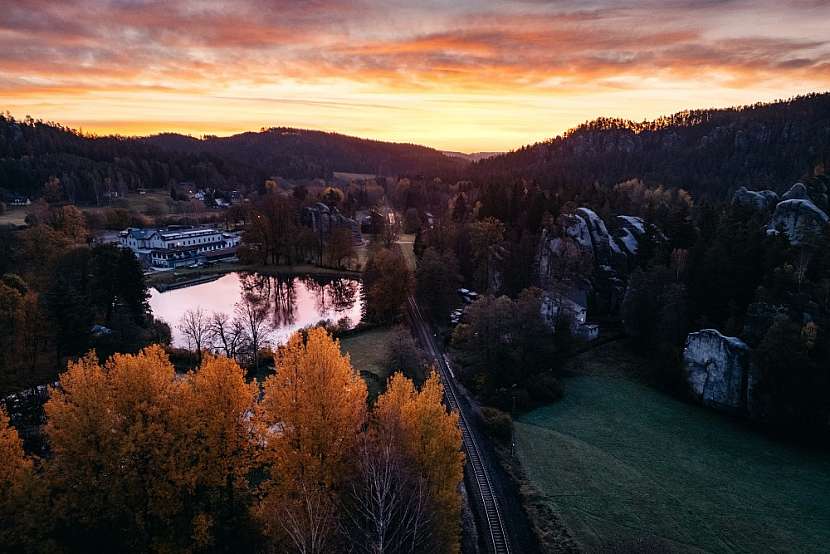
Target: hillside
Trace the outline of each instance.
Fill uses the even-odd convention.
[[[722,197],[742,185],[758,189],[768,188],[781,192],[819,165],[830,166],[830,93],[810,95],[773,103],[732,108],[686,111],[652,121],[637,123],[620,119],[600,118],[582,125],[558,137],[502,155],[480,161],[470,167],[470,176],[487,181],[522,178],[533,179],[547,187],[566,185],[611,185],[633,178],[639,178],[650,184],[682,187],[698,194]]]
[[[29,197],[39,196],[43,186],[50,176],[58,176],[69,201],[99,204],[106,193],[116,191],[120,193],[141,188],[164,188],[171,182],[191,181],[200,186],[243,187],[260,184],[268,177],[303,178],[331,177],[333,171],[389,175],[414,174],[452,177],[462,170],[467,162],[445,156],[438,151],[421,146],[381,142],[328,133],[290,129],[272,129],[256,133],[250,132],[224,138],[212,137],[200,139],[174,134],[165,134],[143,138],[83,135],[59,124],[0,115],[0,197],[18,194]]]
[[[411,144],[384,142],[364,139],[333,133],[287,128],[272,128],[258,132],[248,132],[227,137],[210,136],[200,139],[173,134],[163,134],[145,138],[144,142],[172,152],[207,153],[233,161],[266,173],[291,178],[329,177],[335,172],[394,176],[404,174],[446,175],[457,173],[466,164],[455,158],[451,158],[434,149]]]

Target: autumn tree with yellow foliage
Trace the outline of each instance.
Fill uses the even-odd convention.
[[[330,551],[335,541],[338,528],[337,507],[346,485],[354,474],[358,443],[365,424],[367,390],[365,384],[346,356],[340,353],[339,342],[331,338],[323,328],[313,328],[305,335],[296,332],[278,352],[276,359],[277,373],[266,380],[258,414],[264,438],[263,460],[268,468],[270,477],[263,485],[263,498],[257,509],[266,533],[282,547],[306,553]]]
[[[434,551],[447,552],[457,552],[460,547],[460,531],[461,497],[458,488],[463,477],[464,456],[461,448],[462,440],[457,413],[449,411],[442,403],[443,387],[437,374],[433,371],[420,390],[416,390],[412,382],[400,373],[393,375],[389,382],[387,391],[378,398],[374,415],[377,428],[377,441],[381,444],[390,444],[398,450],[408,468],[425,483],[429,505]]]
[[[233,503],[245,486],[243,475],[250,467],[250,433],[246,421],[255,400],[255,386],[245,384],[241,368],[230,360],[207,357],[199,370],[178,382],[164,349],[153,345],[134,355],[114,355],[102,367],[93,353],[69,365],[45,406],[47,418],[45,433],[52,453],[46,468],[55,504],[61,539],[67,543],[138,551],[176,549],[192,543],[202,547],[214,542],[213,529],[217,519],[225,520],[223,500]]]
[[[232,359],[206,355],[198,369],[177,377],[164,349],[154,345],[134,354],[116,354],[102,364],[93,352],[69,364],[45,405],[48,456],[42,461],[26,457],[20,439],[5,413],[0,410],[0,541],[21,551],[114,552],[262,552],[266,538],[272,551],[321,552],[457,552],[459,547],[460,495],[463,462],[458,417],[442,404],[442,386],[434,372],[420,390],[398,373],[367,418],[367,387],[336,340],[320,327],[293,336],[276,354],[276,373],[265,380],[261,400],[258,384],[246,382],[243,369]]]
[[[249,509],[252,499],[248,476],[254,468],[254,426],[251,418],[259,392],[256,383],[246,383],[244,370],[232,359],[207,355],[197,371],[191,371],[184,380],[175,414],[182,437],[179,449],[188,456],[183,481],[188,497],[186,504],[188,518],[192,523],[193,541],[199,547],[212,546],[224,551],[244,550],[246,542],[249,546],[256,534],[249,517]]]
[[[28,534],[29,528],[26,517],[27,507],[27,502],[31,500],[28,493],[32,484],[33,465],[31,460],[25,455],[20,437],[15,429],[10,425],[8,415],[0,405],[0,544],[0,548],[16,548],[23,549],[28,543]]]

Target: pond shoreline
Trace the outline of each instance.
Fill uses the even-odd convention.
[[[362,277],[362,272],[358,271],[322,267],[308,264],[271,266],[256,264],[218,264],[214,266],[197,268],[184,268],[173,271],[158,272],[145,275],[145,281],[148,287],[152,287],[162,292],[162,286],[167,290],[181,286],[188,286],[186,283],[200,284],[199,279],[214,276],[220,277],[225,274],[236,272],[243,273],[258,273],[266,275],[306,276],[326,278],[338,277],[356,279]]]
[[[363,319],[362,281],[359,275],[334,273],[285,272],[277,271],[261,272],[250,266],[233,266],[229,268],[208,268],[213,271],[191,271],[151,285],[148,301],[155,317],[171,326],[173,347],[182,348],[188,347],[187,338],[179,324],[188,311],[202,309],[206,315],[223,314],[232,318],[241,300],[255,304],[258,311],[262,311],[263,330],[268,341],[273,339],[282,344],[288,337],[288,330],[293,331],[325,321],[350,327],[357,326]]]

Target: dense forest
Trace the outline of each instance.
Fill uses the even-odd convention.
[[[473,179],[495,182],[525,178],[550,189],[564,185],[612,185],[634,178],[643,180],[646,184],[681,187],[695,194],[723,198],[742,185],[752,189],[769,189],[782,192],[798,179],[813,165],[824,167],[830,166],[830,92],[799,97],[785,101],[732,108],[683,111],[673,115],[639,123],[620,119],[602,118],[583,124],[555,138],[473,164],[468,172]]]
[[[822,170],[830,161],[830,93],[797,97],[786,101],[733,108],[692,110],[641,123],[605,117],[586,123],[548,141],[473,163],[426,147],[361,139],[333,133],[285,128],[273,128],[226,137],[207,136],[201,139],[171,133],[141,138],[87,136],[58,124],[0,115],[0,193],[37,197],[50,176],[60,179],[70,201],[101,204],[108,192],[163,187],[182,181],[223,189],[246,189],[274,176],[290,179],[331,178],[334,172],[439,178],[449,182],[465,177],[477,182],[502,183],[527,179],[547,189],[598,184],[607,187],[635,177],[648,184],[683,188],[696,195],[725,197],[739,187],[782,191],[805,173],[805,168]]]
[[[412,174],[438,175],[445,176],[458,174],[466,164],[463,160],[447,156],[434,149],[416,145],[369,140],[333,133],[287,128],[272,128],[257,132],[248,132],[228,137],[207,136],[201,140],[176,134],[163,134],[143,139],[148,143],[161,147],[165,150],[189,153],[206,153],[239,163],[268,175],[277,175],[288,179],[323,177],[331,177],[334,172],[385,175],[390,176]]]
[[[421,146],[365,140],[338,134],[288,129],[272,129],[225,138],[208,137],[203,140],[177,135],[168,134],[145,138],[131,138],[115,136],[89,136],[55,123],[49,123],[28,118],[19,121],[7,114],[0,116],[0,193],[4,196],[40,197],[44,183],[51,177],[59,178],[69,202],[102,205],[112,192],[120,193],[141,188],[166,188],[170,183],[191,182],[198,186],[225,189],[245,189],[273,176],[297,179],[331,178],[333,172],[395,174],[456,175],[467,164],[463,160],[448,157],[435,150]]]

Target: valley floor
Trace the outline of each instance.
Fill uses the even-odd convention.
[[[600,354],[597,373],[590,372],[590,363],[583,363],[565,383],[566,393],[561,402],[527,413],[516,420],[517,451],[530,481],[541,491],[583,549],[590,552],[615,546],[623,551],[636,547],[641,551],[730,552],[788,551],[809,552],[825,551],[830,540],[830,454],[804,450],[766,437],[746,427],[741,421],[683,402],[602,367],[609,358]]]

